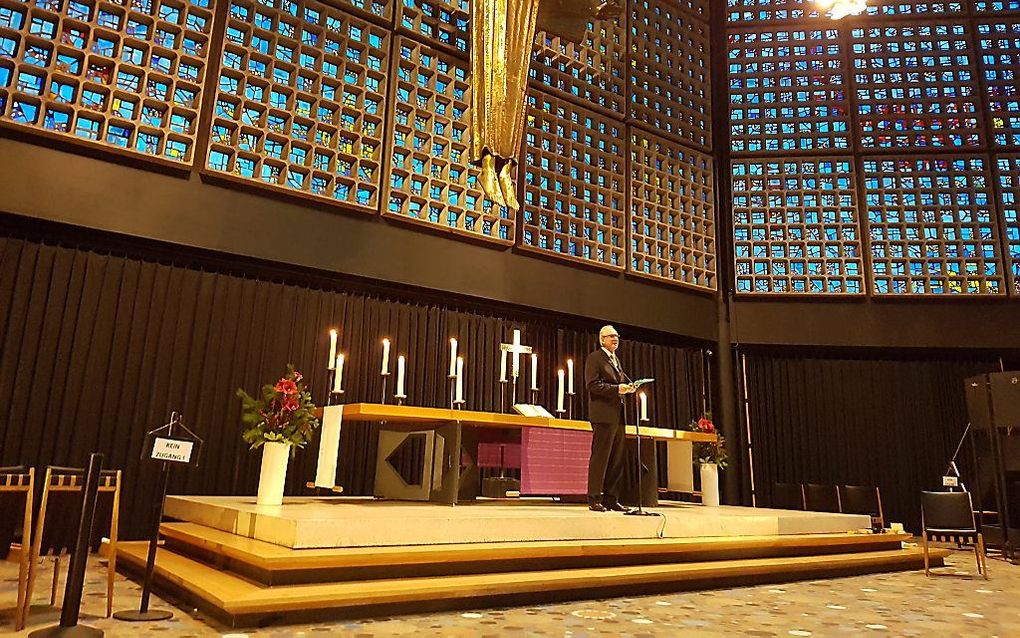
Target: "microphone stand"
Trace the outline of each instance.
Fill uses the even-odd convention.
[[[631,393],[634,395],[635,404],[635,427],[637,459],[637,475],[638,507],[625,513],[625,515],[642,516],[663,516],[660,513],[643,510],[643,474],[644,466],[641,455],[640,412],[638,395],[636,391]],[[627,374],[620,367],[619,373],[625,378],[628,384],[633,384],[633,382]]]

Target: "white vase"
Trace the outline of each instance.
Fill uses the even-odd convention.
[[[700,475],[702,499],[703,505],[710,506],[719,506],[719,488],[718,465],[714,463],[702,463],[700,466]]]
[[[263,453],[257,499],[257,505],[281,505],[282,501],[290,452],[290,446],[284,443],[276,442],[265,442],[262,447]]]

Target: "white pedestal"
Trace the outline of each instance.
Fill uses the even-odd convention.
[[[267,442],[262,445],[263,453],[257,499],[257,505],[272,505],[277,506],[282,504],[290,450],[290,446],[284,443],[274,442]]]

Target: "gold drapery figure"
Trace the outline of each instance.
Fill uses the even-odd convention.
[[[481,169],[480,184],[485,193],[498,205],[519,209],[514,182],[518,154],[525,123],[525,97],[535,32],[539,29],[576,43],[582,40],[589,20],[593,17],[604,19],[619,15],[622,9],[617,0],[602,3],[591,0],[471,0],[471,98],[470,103],[471,159]]]

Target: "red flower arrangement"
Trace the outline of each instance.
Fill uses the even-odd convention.
[[[262,396],[257,399],[249,395],[242,389],[237,390],[237,396],[242,400],[242,423],[248,427],[241,436],[254,450],[267,442],[277,442],[292,445],[292,454],[295,448],[303,447],[311,438],[314,431],[320,424],[315,415],[316,408],[303,382],[301,373],[296,371],[292,365],[288,365],[287,374],[274,384],[267,384],[262,387]]]
[[[708,434],[717,434],[719,443],[697,442],[693,443],[693,453],[695,462],[702,464],[714,463],[718,465],[719,469],[725,469],[728,464],[728,454],[725,447],[725,439],[717,430],[711,418],[711,413],[706,413],[696,421],[692,421],[689,427],[691,431]]]

